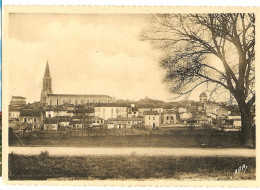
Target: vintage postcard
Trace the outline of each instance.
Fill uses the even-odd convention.
[[[259,160],[257,154],[259,147],[259,130],[257,130],[256,85],[257,70],[256,63],[259,59],[259,39],[260,9],[251,7],[129,7],[47,6],[5,6],[3,20],[3,182],[7,184],[42,185],[160,186],[249,187],[259,187]]]

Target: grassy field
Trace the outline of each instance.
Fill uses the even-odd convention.
[[[35,180],[58,179],[67,179],[89,180],[98,179],[102,180],[109,179],[118,179],[122,180],[129,179],[165,179],[188,180],[255,180],[256,164],[255,158],[243,158],[221,157],[172,157],[164,156],[156,157],[138,156],[134,155],[128,156],[108,156],[104,157],[100,156],[70,157],[54,157],[50,156],[46,153],[43,153],[37,156],[26,156],[11,154],[9,156],[9,180]],[[243,165],[244,164],[248,167],[246,171],[235,174],[236,169]]]
[[[23,144],[26,146],[52,146],[75,147],[203,147],[222,148],[226,148],[239,147],[239,132],[227,132],[213,131],[210,135],[206,130],[190,131],[158,131],[118,130],[99,130],[90,132],[70,131],[49,131],[35,132],[28,134],[22,135],[18,135],[20,139],[15,136],[11,139],[10,146],[23,146]]]

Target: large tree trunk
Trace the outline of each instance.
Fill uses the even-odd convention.
[[[241,117],[241,121],[242,127],[240,137],[240,142],[241,146],[247,147],[250,148],[254,148],[255,146],[254,136],[255,134],[255,129],[253,125],[253,118],[250,111],[250,107],[244,106],[241,109],[240,107]]]

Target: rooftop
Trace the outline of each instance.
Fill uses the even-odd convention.
[[[40,116],[41,116],[42,112],[39,110],[21,110],[20,116],[37,116],[35,117]]]
[[[158,111],[144,111],[144,115],[159,115]]]
[[[109,98],[113,98],[110,96],[106,95],[102,95],[88,94],[83,95],[85,94],[49,94],[46,96],[59,96],[74,97],[72,96],[77,97],[93,97],[93,98],[98,97]]]
[[[136,117],[132,118],[109,118],[108,121],[143,121],[143,118],[139,117]]]
[[[21,99],[27,99],[25,97],[19,96],[12,96],[12,98]]]

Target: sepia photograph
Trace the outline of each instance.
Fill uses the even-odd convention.
[[[122,181],[155,181],[159,180],[182,181],[219,181],[256,182],[256,116],[255,61],[256,9],[225,9],[202,11],[206,9],[174,11],[178,9],[151,9],[123,8],[119,9],[82,7],[78,9],[60,8],[56,11],[50,7],[43,9],[21,7],[16,11],[7,5],[4,18],[8,23],[4,26],[3,77],[3,90],[5,94],[4,109],[8,112],[3,117],[6,123],[4,137],[6,148],[4,152],[7,160],[3,175],[7,182],[46,181]]]

